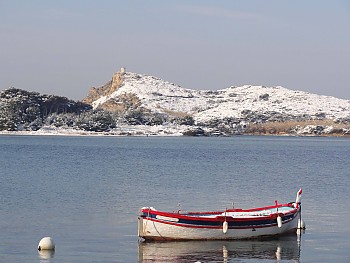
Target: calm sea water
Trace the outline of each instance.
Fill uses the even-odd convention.
[[[227,138],[147,137],[61,137],[39,136],[0,136],[0,262],[222,262],[275,262],[279,260],[286,262],[350,262],[350,204],[349,199],[350,177],[350,139],[330,138],[250,137],[243,136]],[[139,207],[148,206],[166,210],[217,210],[233,206],[245,208],[274,204],[275,200],[286,203],[295,200],[296,191],[303,187],[303,217],[307,227],[306,232],[299,238],[294,236],[273,240],[258,241],[153,243],[137,245],[137,215]],[[37,245],[43,236],[52,236],[56,244],[56,252],[52,255],[38,254]]]

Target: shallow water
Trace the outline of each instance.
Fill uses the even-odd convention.
[[[350,184],[350,139],[332,138],[260,137],[241,136],[228,138],[149,137],[72,137],[38,136],[0,136],[1,191],[0,196],[0,262],[197,262],[254,262],[258,261],[273,262],[277,260],[308,262],[349,262],[350,255],[349,226],[350,205],[347,201]],[[193,242],[157,243],[137,245],[137,215],[139,207],[150,206],[166,210],[217,210],[233,206],[245,208],[274,204],[275,200],[286,203],[295,200],[296,191],[303,187],[303,217],[308,228],[299,241],[296,236],[289,239],[236,242]],[[55,255],[40,255],[36,248],[43,236],[52,236],[56,243]]]

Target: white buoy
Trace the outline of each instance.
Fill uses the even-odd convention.
[[[277,224],[280,229],[282,226],[282,220],[281,216],[278,215],[277,218]]]
[[[302,219],[298,219],[298,229],[305,229],[306,227],[305,223]]]
[[[223,224],[223,233],[226,234],[228,230],[228,225],[227,221],[224,221]]]
[[[39,251],[44,250],[53,250],[55,249],[55,245],[53,239],[50,237],[45,237],[41,239],[38,245],[38,249]]]

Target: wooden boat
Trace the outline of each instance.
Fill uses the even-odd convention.
[[[173,240],[221,240],[257,238],[267,236],[281,235],[303,227],[303,223],[301,219],[301,196],[302,190],[300,189],[297,194],[295,202],[280,204],[276,201],[274,205],[270,206],[248,209],[229,209],[224,211],[208,212],[193,212],[181,213],[180,211],[174,212],[167,212],[159,211],[151,207],[146,207],[142,208],[138,220],[138,233],[139,239],[143,241],[150,240],[158,241]]]

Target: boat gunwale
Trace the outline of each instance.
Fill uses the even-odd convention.
[[[143,213],[142,217],[146,218],[150,218],[150,215],[160,216],[187,220],[224,222],[225,221],[251,221],[277,218],[279,216],[285,217],[298,212],[299,208],[299,204],[294,206],[295,203],[288,203],[286,204],[281,204],[270,206],[256,208],[246,209],[230,209],[222,211],[202,212],[193,212],[181,213],[180,211],[176,212],[170,212],[160,211],[150,208],[144,208],[140,211]],[[231,215],[225,215],[225,213],[240,212],[255,212],[280,208],[286,207],[293,208],[293,209],[289,211],[277,211],[267,215],[243,216],[235,217]]]

